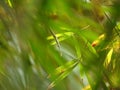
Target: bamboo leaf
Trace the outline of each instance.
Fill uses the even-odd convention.
[[[80,60],[73,60],[66,63],[66,64],[61,66],[57,68],[56,69],[53,73],[49,75],[49,78],[52,78],[53,80],[51,84],[48,86],[48,90],[51,88],[52,88],[58,83],[70,74],[74,68],[78,65],[79,61]],[[54,77],[55,78],[53,78],[53,77]]]
[[[106,57],[106,58],[104,62],[104,66],[107,67],[108,67],[109,63],[110,64],[113,52],[113,48],[111,48]]]

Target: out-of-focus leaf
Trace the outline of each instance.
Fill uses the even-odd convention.
[[[101,42],[105,39],[105,35],[103,34],[101,35],[96,39],[98,40],[93,41],[92,44],[93,47],[98,46],[100,43]]]
[[[105,61],[104,62],[104,66],[106,67],[110,64],[113,52],[113,48],[111,48],[106,57]]]
[[[73,35],[73,32],[64,32],[66,33],[61,33],[55,34],[58,39],[60,37],[66,35],[70,36]],[[53,39],[54,39],[53,36],[48,36],[47,38],[48,40]]]
[[[63,33],[59,33],[54,35],[58,38],[59,42],[60,42],[68,38],[73,35],[73,32],[67,32]],[[56,42],[53,37],[54,36],[50,36],[46,39],[51,40],[52,38],[51,44],[54,45],[56,44]]]
[[[10,7],[13,8],[13,6],[11,2],[11,0],[7,0]]]
[[[81,90],[92,90],[90,86],[91,85],[88,85]]]
[[[68,73],[71,73],[74,68],[79,64],[79,60],[73,60],[71,61],[70,61],[64,65],[57,68],[56,69],[54,72],[49,75],[49,77],[53,80],[51,84],[48,86],[48,90],[51,88],[53,88],[56,84],[62,80],[67,76],[70,74]]]

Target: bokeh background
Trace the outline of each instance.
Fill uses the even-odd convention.
[[[120,79],[119,75],[120,69],[120,23],[120,1],[118,0],[0,0],[0,90],[120,90]]]

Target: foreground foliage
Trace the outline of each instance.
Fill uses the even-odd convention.
[[[120,1],[118,0],[111,1],[109,0],[104,1],[104,0],[57,0],[0,0],[0,90],[120,90],[120,79],[119,75],[120,69],[120,29],[119,17],[120,15],[119,11],[120,9]]]

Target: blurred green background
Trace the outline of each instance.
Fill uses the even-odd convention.
[[[0,90],[120,90],[120,78],[119,74],[120,70],[120,23],[120,1],[118,0],[0,0]]]

